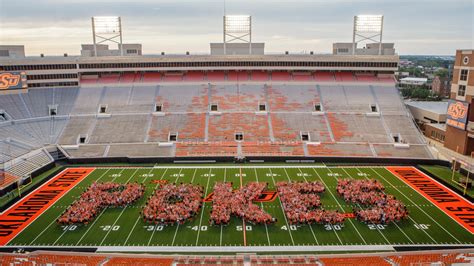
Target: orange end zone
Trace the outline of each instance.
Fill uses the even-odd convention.
[[[73,187],[81,181],[95,169],[93,168],[72,168],[70,169],[66,169],[44,184],[32,192],[27,196],[0,215],[0,246],[4,246],[52,205]]]
[[[474,234],[474,205],[462,197],[414,167],[386,167],[386,169],[406,183],[443,211],[467,230],[473,234]]]

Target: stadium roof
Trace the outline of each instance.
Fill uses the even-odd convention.
[[[200,62],[225,61],[229,62],[252,61],[308,61],[347,62],[345,61],[359,62],[388,62],[398,62],[399,58],[398,55],[383,56],[362,55],[351,56],[339,55],[320,55],[298,54],[286,55],[282,54],[278,55],[186,55],[156,55],[134,56],[110,56],[92,57],[70,56],[65,57],[61,56],[32,57],[30,56],[22,58],[0,58],[0,63],[5,64],[13,63],[16,64],[20,63],[31,64],[58,63],[87,63],[91,62],[95,63],[108,62],[120,63],[121,62],[173,62],[178,60],[188,62]]]
[[[408,105],[419,109],[420,109],[434,113],[439,114],[446,114],[447,112],[448,104],[450,103],[446,102],[442,102],[426,101],[410,101],[405,103]]]

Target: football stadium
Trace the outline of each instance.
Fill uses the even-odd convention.
[[[466,173],[457,169],[459,162],[442,160],[435,157],[399,93],[394,76],[400,62],[394,44],[382,42],[384,16],[362,15],[353,17],[353,42],[334,44],[332,54],[264,53],[265,43],[252,42],[252,16],[224,15],[223,20],[223,43],[210,43],[210,54],[174,54],[142,55],[141,45],[122,43],[122,19],[118,17],[92,17],[93,44],[83,44],[80,56],[24,56],[23,46],[0,46],[0,80],[0,261],[2,265],[121,265],[142,263],[148,265],[429,265],[472,265],[474,261],[474,212],[472,188],[461,190],[442,178]],[[109,50],[104,40],[118,44],[118,50]],[[356,39],[370,40],[363,48]]]

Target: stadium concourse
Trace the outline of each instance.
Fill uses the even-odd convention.
[[[256,255],[252,254],[229,256],[202,256],[198,255],[182,256],[173,256],[110,254],[85,254],[70,252],[59,252],[37,251],[31,253],[21,254],[0,254],[0,265],[16,265],[20,266],[39,265],[85,265],[89,266],[102,265],[156,265],[160,266],[199,265],[258,265],[262,266],[275,265],[310,265],[331,266],[354,265],[384,266],[399,265],[403,266],[418,265],[472,265],[474,262],[474,253],[469,250],[463,250],[453,251],[446,250],[442,251],[416,252],[382,253],[378,253],[358,255],[287,255],[283,256],[279,255]]]
[[[234,72],[191,72],[171,78],[159,72],[155,73],[106,75],[81,80],[81,86],[68,88],[34,88],[24,91],[0,95],[1,118],[0,125],[0,162],[5,163],[7,172],[14,176],[24,177],[61,156],[76,159],[84,158],[153,157],[164,157],[177,158],[225,156],[242,158],[251,156],[322,157],[432,158],[429,150],[401,100],[392,79],[352,73],[317,72],[305,76],[305,81],[298,75],[287,72]]]

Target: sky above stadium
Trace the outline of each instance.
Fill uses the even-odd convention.
[[[446,55],[454,55],[456,49],[474,48],[474,0],[286,0],[226,0],[226,14],[251,14],[253,22],[253,41],[258,42],[266,42],[266,52],[283,52],[302,53],[312,51],[319,53],[330,53],[334,42],[350,42],[352,38],[352,24],[353,16],[359,14],[381,14],[385,15],[384,26],[384,42],[394,42],[399,54]],[[209,53],[209,42],[222,42],[222,17],[224,10],[224,0],[138,0],[132,1],[116,0],[0,0],[0,44],[25,44],[27,55],[59,55],[63,53],[79,54],[81,43],[92,43],[91,23],[90,16],[117,15],[122,17],[124,43],[142,43],[144,54],[156,54],[162,51],[169,53]]]

